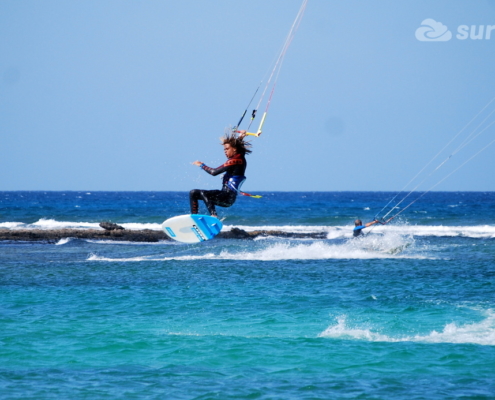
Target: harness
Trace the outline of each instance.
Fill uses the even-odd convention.
[[[226,174],[224,177],[224,184],[228,189],[237,193],[241,193],[241,188],[246,179],[246,177],[242,175],[230,175]]]

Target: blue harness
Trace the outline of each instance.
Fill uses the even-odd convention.
[[[245,182],[246,178],[245,176],[239,175],[231,176],[233,175],[225,175],[224,180],[224,185],[226,185],[228,189],[229,189],[237,193],[239,193],[244,182]]]

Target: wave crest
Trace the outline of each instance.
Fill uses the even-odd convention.
[[[375,342],[405,342],[438,343],[473,344],[495,346],[495,315],[492,310],[488,310],[486,318],[479,322],[461,325],[454,322],[446,324],[441,332],[433,331],[425,335],[420,335],[397,337],[393,337],[374,332],[370,329],[350,328],[346,322],[346,316],[339,316],[337,319],[337,324],[329,327],[324,331],[318,335],[318,337],[363,340]]]

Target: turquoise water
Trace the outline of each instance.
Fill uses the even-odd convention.
[[[0,243],[0,398],[16,399],[35,398],[107,399],[124,398],[225,399],[306,399],[353,398],[396,399],[495,398],[495,225],[485,219],[495,211],[495,193],[432,193],[392,225],[373,228],[363,240],[351,240],[353,218],[370,220],[392,194],[388,193],[275,193],[258,200],[239,201],[232,209],[222,210],[226,227],[239,226],[249,230],[270,227],[288,231],[327,231],[326,240],[303,240],[268,238],[253,241],[216,239],[194,246],[168,242],[152,244],[112,243],[67,238],[57,243]],[[187,193],[64,193],[22,192],[2,192],[0,228],[7,229],[72,226],[92,227],[105,218],[133,228],[158,228],[167,213],[181,213]]]

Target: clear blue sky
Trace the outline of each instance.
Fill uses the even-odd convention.
[[[301,0],[62,1],[4,0],[0,4],[0,190],[188,190],[196,187],[220,188],[220,181],[190,164],[198,159],[215,168],[225,160],[218,140],[226,127],[236,123],[261,79],[272,66],[300,6]],[[248,158],[246,192],[267,191],[399,190],[495,96],[495,29],[490,39],[457,39],[459,26],[495,25],[495,0],[380,0],[309,0],[305,15],[285,60],[261,138],[253,138],[254,152]],[[434,190],[495,190],[495,144],[439,185]],[[451,40],[419,41],[415,32],[428,17],[446,26],[452,35]],[[457,166],[495,137],[495,124],[448,162]],[[440,181],[440,170],[431,183]]]

